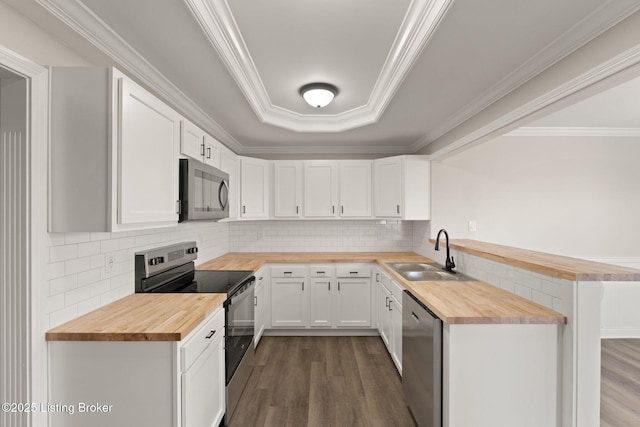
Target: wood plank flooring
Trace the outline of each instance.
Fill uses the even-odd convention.
[[[606,339],[602,341],[601,396],[601,427],[617,427],[640,426],[640,339]]]
[[[394,426],[411,427],[414,423],[402,397],[401,380],[380,337],[263,337],[256,351],[256,365],[229,425],[233,427],[258,426],[300,427],[305,426]]]

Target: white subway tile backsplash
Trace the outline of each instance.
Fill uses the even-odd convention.
[[[65,306],[69,306],[90,298],[90,290],[89,286],[84,286],[71,291],[65,292]]]
[[[51,327],[71,320],[78,317],[77,305],[71,305],[59,310],[54,311],[50,313],[50,325]]]
[[[267,221],[239,222],[231,223],[229,232],[230,252],[276,252],[299,251],[307,252],[314,251],[408,251],[412,250],[413,240],[413,228],[411,222],[402,222],[398,224],[379,224],[375,221],[313,221]]]
[[[65,274],[69,275],[70,274],[82,272],[89,270],[91,267],[91,257],[85,257],[72,259],[65,261]]]
[[[544,306],[547,307],[551,308],[553,305],[553,297],[550,295],[544,293],[534,289],[531,292],[532,295],[531,300],[534,302]]]
[[[73,244],[72,245],[54,246],[50,248],[49,253],[49,262],[52,263],[73,259],[78,257],[78,249],[77,245]]]
[[[77,288],[77,274],[72,274],[74,275],[64,276],[60,278],[49,280],[49,295],[55,295],[67,292]]]
[[[94,232],[90,233],[48,233],[48,279],[46,293],[45,311],[48,316],[49,327],[53,327],[121,298],[134,292],[134,252],[168,244],[194,240],[199,244],[198,262],[202,262],[229,252],[229,223],[197,222],[182,224],[170,229],[157,229],[111,233]],[[116,269],[115,273],[106,273],[106,254],[115,255]]]
[[[82,257],[95,255],[100,253],[101,249],[101,246],[99,242],[87,242],[85,243],[78,244],[78,256]]]

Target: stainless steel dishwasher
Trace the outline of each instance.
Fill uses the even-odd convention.
[[[403,292],[403,311],[402,344],[403,354],[402,363],[403,369],[402,380],[404,399],[419,427],[442,427],[442,321],[434,314],[420,303],[407,291]]]

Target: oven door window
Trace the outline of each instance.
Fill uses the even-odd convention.
[[[226,322],[226,362],[227,366],[226,373],[228,383],[247,350],[253,344],[254,328],[254,287],[252,281],[240,289],[226,301]]]

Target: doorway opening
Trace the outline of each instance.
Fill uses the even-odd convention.
[[[30,394],[31,308],[30,294],[29,219],[29,148],[27,139],[28,135],[28,79],[5,68],[0,67],[0,278],[1,284],[0,313],[0,370],[2,379],[0,387],[0,402],[29,402]],[[0,424],[4,426],[27,425],[29,415],[24,413],[2,411],[0,415]]]

